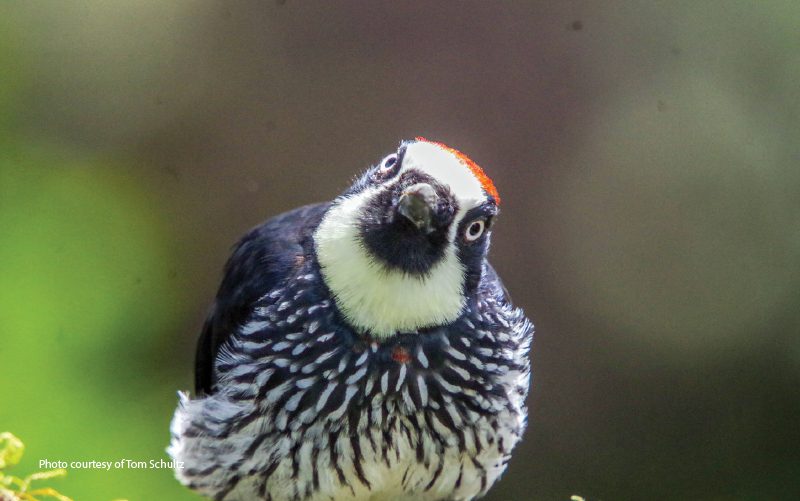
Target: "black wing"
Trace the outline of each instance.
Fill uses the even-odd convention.
[[[216,383],[214,376],[214,363],[220,347],[228,338],[251,314],[253,303],[285,280],[297,261],[311,250],[310,240],[314,231],[331,203],[322,203],[302,207],[282,214],[253,229],[239,241],[225,267],[223,279],[198,341],[195,366],[195,390],[197,394],[212,394]]]
[[[510,302],[512,301],[510,294],[508,290],[491,264],[487,261],[485,264],[484,273],[481,283],[482,288],[486,291],[493,294],[503,301]]]

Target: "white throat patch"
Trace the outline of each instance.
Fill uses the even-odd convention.
[[[369,200],[382,190],[390,188],[391,184],[368,188],[362,192],[338,201],[329,210],[320,224],[314,236],[316,252],[325,282],[334,296],[337,306],[352,326],[369,332],[376,337],[386,337],[399,332],[413,332],[422,327],[446,324],[458,318],[465,303],[463,292],[465,271],[456,254],[455,235],[458,225],[466,212],[486,199],[478,180],[454,155],[431,143],[415,142],[407,147],[401,171],[394,179],[398,179],[404,170],[417,169],[435,178],[443,184],[449,186],[459,203],[459,210],[451,226],[448,243],[444,255],[424,278],[388,268],[369,254],[360,236],[358,224],[362,211]]]

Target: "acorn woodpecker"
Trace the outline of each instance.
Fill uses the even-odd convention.
[[[195,397],[182,393],[171,426],[170,456],[174,457],[178,481],[202,494],[217,500],[411,500],[467,500],[482,496],[502,474],[527,424],[526,398],[530,381],[529,349],[534,328],[521,310],[511,305],[508,294],[487,259],[491,227],[501,199],[490,178],[466,155],[440,143],[419,138],[405,143],[358,178],[350,188],[332,202],[306,206],[275,217],[246,234],[234,250],[197,347]]]

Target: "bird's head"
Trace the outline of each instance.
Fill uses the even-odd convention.
[[[414,332],[420,328],[446,324],[458,318],[470,294],[474,292],[480,280],[489,246],[489,231],[500,200],[493,183],[477,165],[464,154],[443,144],[418,138],[401,144],[399,149],[371,168],[332,204],[314,235],[316,253],[326,285],[334,296],[337,306],[351,325],[375,337],[386,337],[399,332]]]

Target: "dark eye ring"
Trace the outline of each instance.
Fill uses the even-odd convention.
[[[468,242],[472,242],[478,239],[484,232],[486,227],[486,223],[484,219],[477,219],[468,225],[465,231],[464,237]]]

